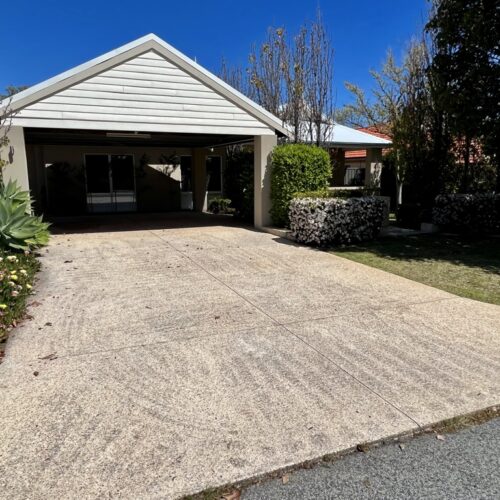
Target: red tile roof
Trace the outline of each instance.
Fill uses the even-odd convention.
[[[387,134],[380,132],[374,127],[370,126],[371,127],[359,127],[355,129],[378,137],[385,139],[391,140],[391,137]],[[361,159],[366,158],[366,150],[353,150],[349,151],[345,151],[345,159]],[[382,154],[386,154],[388,151],[388,149],[383,149]]]

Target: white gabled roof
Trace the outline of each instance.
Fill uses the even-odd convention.
[[[336,123],[329,131],[326,138],[326,143],[348,147],[350,146],[355,147],[378,147],[389,146],[393,143],[389,140],[343,125]]]
[[[149,34],[98,57],[27,89],[13,96],[10,105],[14,112],[21,111],[19,120],[22,120],[22,110],[84,81],[88,80],[146,53],[153,51],[198,81],[253,117],[270,128],[284,135],[289,136],[289,131],[283,126],[282,121],[248,98],[194,61],[186,56],[154,34]]]
[[[326,134],[322,142],[326,145],[334,147],[340,147],[348,149],[360,149],[384,147],[388,147],[393,143],[389,140],[337,123],[335,123],[327,129]],[[312,139],[309,132],[309,128],[306,123],[303,133],[305,137],[304,139],[305,143],[310,141],[314,143],[316,138],[315,131],[313,127]]]

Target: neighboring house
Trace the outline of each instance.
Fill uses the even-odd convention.
[[[330,149],[332,159],[334,164],[332,182],[332,187],[352,188],[362,186],[379,186],[382,167],[382,157],[384,153],[392,144],[390,137],[384,134],[375,134],[372,129],[355,129],[336,123],[327,139],[327,145]]]
[[[332,187],[351,188],[362,186],[379,186],[382,166],[382,155],[392,144],[390,137],[384,134],[375,133],[372,128],[363,128],[355,129],[337,123],[329,126],[325,124],[321,140],[322,145],[329,150],[332,161]],[[305,142],[314,144],[316,140],[316,135],[313,128],[308,128],[304,125],[301,139]]]
[[[149,212],[186,209],[205,211],[209,196],[223,192],[222,173],[226,145],[242,143],[254,145],[254,221],[258,228],[269,224],[270,194],[269,156],[279,137],[289,137],[290,133],[280,120],[162,40],[154,34],[150,34],[21,92],[12,97],[11,107],[15,114],[9,134],[11,164],[5,171],[6,179],[13,178],[32,193],[35,212],[57,215],[74,215],[99,212]],[[342,169],[344,150],[366,148],[369,152],[365,161],[368,179],[375,177],[381,149],[391,142],[336,124],[329,136],[327,147],[334,148]],[[334,173],[343,183],[344,173],[336,167]]]
[[[290,135],[280,120],[156,36],[150,34],[17,94],[12,99],[11,106],[15,114],[9,136],[13,162],[5,171],[6,178],[16,178],[25,189],[31,189],[35,210],[63,215],[72,215],[91,212],[141,211],[145,212],[186,209],[205,210],[209,192],[222,192],[221,174],[225,145],[243,142],[254,144],[255,199],[254,215],[256,227],[269,224],[270,192],[268,169],[268,158],[279,137]]]
[[[345,186],[361,186],[365,185],[366,177],[366,165],[369,154],[367,149],[361,149],[357,150],[346,150],[344,154],[344,170],[343,185]],[[372,127],[356,128],[357,131],[369,134],[382,139],[386,140],[390,142],[391,138],[389,135],[379,132]],[[382,157],[390,150],[388,148],[385,148],[376,154]]]

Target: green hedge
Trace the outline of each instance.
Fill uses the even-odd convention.
[[[295,193],[307,191],[326,190],[331,176],[331,165],[328,153],[319,147],[300,144],[285,144],[276,147],[272,154],[271,195],[272,204],[271,215],[273,224],[279,226],[288,226],[289,222],[288,213],[290,203]]]
[[[307,191],[294,193],[293,198],[301,199],[306,198],[335,198],[344,199],[357,198],[369,196],[377,196],[380,194],[380,190],[376,188],[361,188],[357,189],[322,189],[314,191]]]

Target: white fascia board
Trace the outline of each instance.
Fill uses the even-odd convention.
[[[362,149],[373,149],[388,148],[392,147],[392,143],[390,142],[379,143],[375,142],[365,143],[358,142],[352,143],[330,142],[324,144],[328,147],[335,148],[339,148],[347,150],[352,150],[354,151]]]

